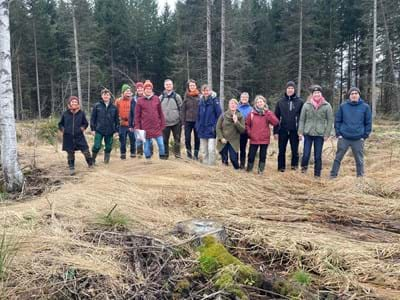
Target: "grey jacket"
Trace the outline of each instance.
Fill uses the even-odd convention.
[[[160,97],[161,104],[163,113],[164,113],[166,124],[166,126],[173,126],[181,122],[181,114],[182,104],[183,102],[181,96],[174,91],[170,94],[168,95],[164,90],[164,92]]]
[[[333,113],[331,105],[325,100],[318,110],[315,110],[312,104],[308,100],[303,106],[300,117],[298,133],[301,135],[320,136],[329,137],[331,134],[333,126]]]

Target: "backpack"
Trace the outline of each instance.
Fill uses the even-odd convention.
[[[172,97],[174,100],[176,104],[178,111],[181,112],[181,108],[178,104],[176,97],[177,93],[176,95],[176,92],[173,92],[173,97]],[[161,102],[163,102],[165,98],[164,99],[164,94],[163,94],[159,97],[161,98]],[[169,98],[171,97],[166,97]]]

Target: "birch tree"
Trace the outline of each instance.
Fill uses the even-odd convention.
[[[1,152],[1,162],[3,174],[7,191],[11,192],[21,190],[24,180],[24,178],[18,163],[17,156],[17,146],[16,129],[14,113],[14,106],[12,80],[11,65],[10,42],[9,19],[9,0],[0,0],[0,108],[0,118]]]
[[[211,91],[212,89],[212,57],[211,38],[211,12],[212,0],[207,0],[207,13],[206,17],[207,21],[207,76],[208,84]]]
[[[72,9],[73,25],[74,39],[75,57],[76,69],[77,81],[78,97],[82,102],[82,95],[81,84],[80,71],[79,52],[78,46],[77,27],[76,21],[74,4],[72,4]]]
[[[300,7],[300,15],[299,38],[299,60],[298,79],[298,88],[297,92],[299,97],[301,96],[302,72],[302,60],[303,40],[303,5],[302,0],[299,1]]]
[[[220,104],[223,112],[224,110],[225,88],[224,84],[225,80],[225,0],[222,0],[221,3],[221,50],[220,71],[220,94],[219,96],[221,101]]]
[[[372,115],[374,119],[376,115],[376,101],[377,103],[376,96],[376,54],[377,34],[377,0],[374,0],[373,13],[373,41],[372,62],[372,81],[371,85],[372,101]]]

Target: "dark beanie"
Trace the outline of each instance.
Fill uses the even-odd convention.
[[[294,87],[292,88],[296,89],[296,85],[294,81],[288,81],[286,85],[286,88],[290,87]]]
[[[361,94],[359,89],[356,87],[351,87],[348,92],[349,97],[351,93],[355,91],[359,93],[357,94]]]
[[[318,91],[322,93],[322,87],[319,85],[312,85],[310,89],[311,89],[311,93]]]

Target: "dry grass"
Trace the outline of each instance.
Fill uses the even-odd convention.
[[[176,222],[191,218],[213,218],[224,222],[231,230],[232,242],[248,250],[237,253],[258,266],[262,270],[275,269],[282,277],[300,268],[312,273],[314,288],[329,291],[343,299],[400,299],[400,127],[387,121],[374,128],[376,132],[367,143],[366,155],[367,175],[363,181],[355,178],[355,167],[351,156],[345,157],[339,178],[333,181],[326,179],[317,180],[310,176],[290,171],[283,173],[276,173],[276,143],[269,150],[267,169],[265,176],[234,171],[225,167],[207,167],[183,160],[159,161],[156,157],[151,165],[137,159],[120,161],[116,152],[112,156],[111,162],[107,167],[101,163],[92,171],[85,168],[83,157],[77,152],[77,177],[68,178],[65,154],[51,146],[41,145],[34,151],[32,139],[28,133],[26,143],[21,143],[20,152],[25,164],[32,161],[34,152],[38,167],[47,169],[64,183],[60,189],[26,201],[3,205],[1,212],[2,225],[8,233],[19,240],[19,251],[9,271],[8,281],[4,283],[3,293],[8,298],[51,298],[66,287],[72,289],[68,282],[79,282],[77,275],[87,280],[86,290],[75,290],[84,298],[87,292],[92,297],[102,295],[96,288],[100,283],[115,294],[128,289],[123,248],[84,238],[89,230],[95,226],[100,215],[107,214],[117,203],[116,212],[127,217],[126,231],[158,237],[171,245],[180,241],[170,234]],[[335,149],[334,142],[326,144],[323,175],[327,177]],[[30,129],[26,124],[22,133]]]

